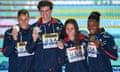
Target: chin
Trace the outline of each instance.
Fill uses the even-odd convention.
[[[90,32],[90,34],[95,34],[95,32]]]

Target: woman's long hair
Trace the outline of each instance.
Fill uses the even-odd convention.
[[[75,47],[80,47],[80,34],[78,25],[75,19],[69,19],[67,20],[66,21],[64,26],[64,30],[63,34],[64,32],[64,37],[67,37],[66,30],[67,23],[68,25],[69,23],[73,25],[75,29],[75,40],[74,38],[75,43]]]

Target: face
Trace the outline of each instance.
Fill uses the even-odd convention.
[[[18,20],[20,27],[24,29],[28,27],[29,21],[29,16],[26,14],[21,14],[18,18]]]
[[[49,20],[47,19],[51,18],[51,13],[52,11],[49,6],[43,6],[45,7],[41,7],[40,10],[41,17],[45,20]]]
[[[75,28],[73,24],[69,23],[66,25],[66,34],[69,36],[74,36],[75,34]]]
[[[96,20],[92,19],[91,19],[89,20],[88,21],[88,29],[90,33],[90,34],[94,34],[98,32],[99,26],[98,22]]]

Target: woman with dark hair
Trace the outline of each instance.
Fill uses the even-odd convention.
[[[118,57],[117,53],[117,49],[116,45],[114,41],[114,39],[111,35],[106,32],[105,31],[104,29],[100,29],[99,25],[100,19],[100,13],[98,12],[92,12],[88,18],[88,29],[90,33],[89,35],[88,48],[88,58],[89,68],[89,72],[112,72],[112,67],[110,61],[110,59],[116,60]]]
[[[84,37],[79,31],[79,29],[77,23],[74,19],[69,19],[65,22],[64,29],[64,35],[65,33],[63,43],[62,42],[58,42],[58,47],[62,49],[63,49],[62,57],[61,61],[62,60],[61,62],[66,66],[65,71],[66,72],[89,72],[87,71],[88,69],[87,62],[86,58],[87,59],[86,51],[86,47],[87,43],[86,42],[88,41],[85,41]]]

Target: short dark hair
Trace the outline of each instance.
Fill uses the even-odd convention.
[[[44,0],[43,0],[39,2],[37,7],[39,11],[41,8],[41,7],[48,6],[49,6],[51,10],[53,9],[53,5],[50,1]]]
[[[24,9],[20,9],[22,10],[19,10],[17,15],[18,17],[22,14],[25,14],[23,15],[27,14],[29,18],[29,14],[28,10]]]

